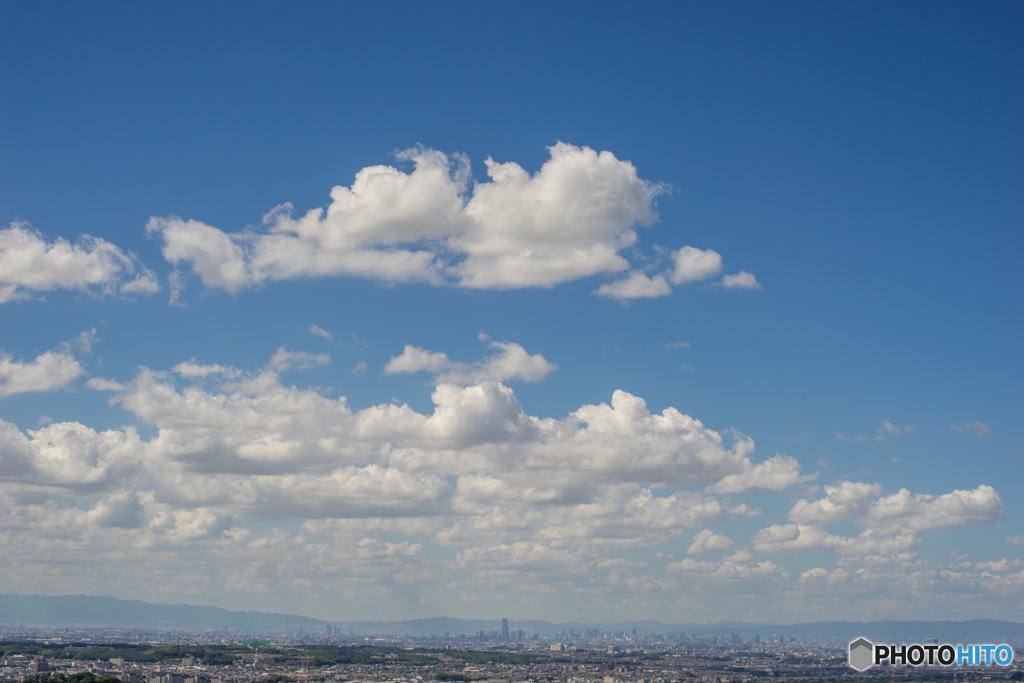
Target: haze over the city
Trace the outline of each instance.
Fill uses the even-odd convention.
[[[1017,3],[269,3],[5,3],[0,19],[0,594],[96,596],[294,614],[335,622],[439,617],[614,623],[650,619],[673,623],[1019,619],[1024,610],[1024,451],[1022,335],[1024,7]]]

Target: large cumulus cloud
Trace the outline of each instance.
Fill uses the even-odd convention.
[[[207,287],[236,292],[268,282],[306,277],[345,276],[368,278],[390,283],[415,281],[477,289],[544,288],[598,274],[613,274],[630,269],[623,252],[637,243],[636,228],[656,222],[655,201],[670,188],[641,178],[633,164],[610,153],[560,142],[549,148],[550,158],[532,175],[515,162],[484,161],[489,181],[472,183],[468,158],[419,147],[398,153],[397,160],[414,164],[411,173],[384,164],[360,169],[351,186],[334,186],[326,210],[317,208],[295,218],[291,204],[280,205],[265,215],[261,228],[231,233],[192,219],[153,216],[146,229],[162,242],[163,256],[174,265],[196,273]],[[706,279],[721,271],[721,257],[717,252],[684,247],[672,253],[674,267],[652,279],[638,271],[625,280],[603,286],[595,293],[623,300],[669,294],[667,278],[676,284]],[[175,274],[173,299],[181,279]]]

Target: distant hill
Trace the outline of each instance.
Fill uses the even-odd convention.
[[[167,630],[221,630],[295,633],[301,628],[307,633],[325,633],[328,626],[339,626],[342,631],[368,635],[440,634],[473,634],[481,630],[487,632],[500,630],[500,619],[472,620],[444,617],[397,621],[326,621],[298,615],[248,611],[231,611],[215,607],[157,603],[92,596],[49,596],[0,594],[0,626],[53,627],[113,627]],[[936,638],[942,641],[971,642],[997,642],[1024,637],[1024,624],[999,620],[933,621],[816,622],[787,625],[744,622],[723,622],[718,624],[666,623],[654,620],[600,623],[573,622],[557,624],[539,620],[510,620],[510,629],[535,629],[541,634],[554,635],[561,631],[593,629],[645,634],[679,634],[728,637],[732,632],[747,638],[756,634],[766,637],[772,635],[848,638],[863,636],[876,639],[917,640]]]
[[[0,594],[0,625],[15,626],[23,623],[26,627],[66,627],[105,626],[170,630],[221,630],[226,627],[236,630],[271,631],[283,632],[300,628],[326,630],[326,622],[303,616],[261,612],[229,611],[221,608],[180,604],[149,603],[141,601],[79,595],[69,596],[52,596]]]

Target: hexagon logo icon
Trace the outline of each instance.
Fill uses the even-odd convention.
[[[863,671],[873,665],[873,644],[864,638],[859,638],[849,644],[849,655],[848,662],[851,667],[859,671]]]

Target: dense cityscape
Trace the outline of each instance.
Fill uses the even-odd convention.
[[[823,681],[889,678],[894,681],[965,681],[1022,680],[1024,642],[1011,643],[1018,654],[1012,665],[994,670],[990,667],[874,667],[860,675],[847,666],[847,643],[844,639],[770,634],[715,636],[567,629],[554,634],[541,634],[532,629],[510,629],[505,619],[500,630],[463,633],[388,635],[346,632],[331,626],[316,634],[300,627],[285,635],[229,630],[196,632],[106,628],[0,628],[3,667],[0,682],[39,683],[279,683],[310,681],[344,681],[348,683],[427,683],[431,682],[532,683],[709,683],[787,680]]]

